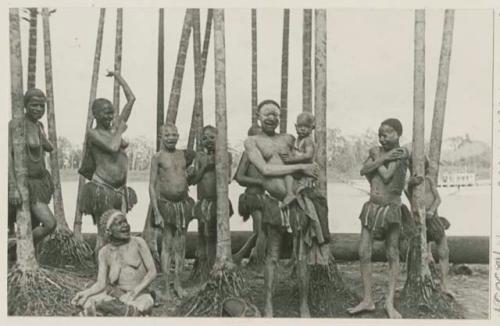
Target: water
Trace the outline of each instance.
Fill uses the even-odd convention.
[[[450,220],[451,226],[448,231],[448,235],[463,235],[486,236],[490,234],[491,216],[491,186],[478,186],[476,187],[462,187],[459,192],[454,188],[440,188],[442,203],[439,209],[439,213]],[[341,183],[328,183],[328,195],[330,230],[336,233],[357,233],[361,230],[358,217],[362,204],[368,200],[367,192],[368,187],[366,182],[359,182],[353,186]],[[137,181],[128,183],[138,194],[138,203],[128,215],[132,231],[142,231],[149,203],[148,181]],[[63,181],[62,185],[64,205],[67,219],[71,228],[73,224],[76,203],[77,181]],[[237,183],[233,182],[229,188],[231,201],[236,212],[230,220],[231,230],[251,230],[252,226],[251,221],[243,223],[242,219],[237,213],[238,195],[244,191]],[[96,228],[92,223],[91,216],[83,216],[82,232],[95,232]],[[189,227],[189,231],[197,231],[197,225],[194,220]],[[190,194],[194,199],[196,193],[193,187]]]

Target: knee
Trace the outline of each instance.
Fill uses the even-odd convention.
[[[360,246],[358,250],[358,252],[359,258],[361,262],[370,262],[372,257],[372,250],[369,248],[364,246]]]
[[[399,250],[397,246],[393,245],[389,245],[387,248],[386,252],[387,260],[390,262],[398,262],[399,260]]]
[[[57,223],[55,219],[56,218],[54,218],[47,220],[47,221],[44,226],[50,231],[48,232],[50,232],[54,231],[57,225]]]

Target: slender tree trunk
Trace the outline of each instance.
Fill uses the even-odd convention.
[[[160,7],[159,12],[158,37],[158,60],[157,67],[158,65],[157,78],[157,120],[156,118],[157,126],[156,149],[158,152],[160,148],[161,134],[161,127],[163,123],[164,119],[164,9]]]
[[[232,262],[231,243],[229,220],[229,211],[228,192],[229,174],[228,172],[230,168],[229,163],[227,139],[227,122],[226,99],[226,73],[225,42],[224,11],[221,9],[214,9],[214,44],[215,54],[214,58],[215,66],[215,83],[216,117],[216,124],[217,132],[215,157],[216,161],[216,168],[215,166],[217,189],[217,238],[216,265],[223,266],[228,262]]]
[[[317,145],[316,156],[316,161],[320,167],[320,171],[318,187],[323,196],[327,197],[327,173],[326,150],[327,96],[327,37],[326,10],[322,9],[315,9],[315,75],[314,84],[315,98],[314,100],[316,124],[315,139]]]
[[[312,71],[311,57],[312,47],[312,9],[304,9],[303,18],[303,112],[312,112],[312,83],[311,79]]]
[[[192,21],[192,13],[193,9],[187,9],[184,20],[181,36],[174,75],[167,111],[166,122],[170,122],[175,124],[178,110],[178,108],[182,86],[186,58],[189,45],[189,40],[191,31]]]
[[[251,91],[252,115],[251,117],[252,125],[255,126],[257,125],[258,115],[257,117],[258,97],[258,83],[257,74],[258,76],[257,67],[257,14],[256,9],[251,9],[251,28],[252,50],[252,80]]]
[[[450,61],[452,47],[454,18],[454,10],[447,9],[445,12],[439,68],[436,93],[434,105],[434,111],[432,124],[430,145],[429,152],[429,174],[436,185],[438,181],[439,167],[440,158],[446,106],[448,84]]]
[[[117,8],[116,25],[115,51],[114,64],[114,71],[121,73],[122,57],[122,52],[123,30],[123,8]],[[113,105],[115,112],[115,120],[119,116],[120,106],[120,85],[116,79],[114,79],[113,90]]]
[[[36,66],[37,44],[37,38],[38,8],[29,8],[30,15],[29,24],[29,37],[28,60],[28,68],[27,89],[34,88],[36,87]]]
[[[17,208],[16,221],[17,267],[22,271],[33,271],[38,269],[38,264],[36,260],[32,234],[29,196],[29,192],[27,186],[27,162],[25,136],[25,128],[13,128],[11,137],[14,163],[14,168],[16,183],[22,199],[22,205]],[[19,17],[18,9],[9,9],[10,39],[10,64],[12,117],[20,126],[24,117],[23,90],[21,50],[21,41]]]
[[[90,92],[86,126],[86,130],[92,127],[92,124],[94,119],[92,111],[92,105],[96,97],[98,80],[103,38],[105,15],[105,10],[103,7],[100,11],[95,52],[94,59]],[[74,226],[73,230],[76,238],[80,240],[82,239],[81,229],[82,223],[82,213],[79,206],[79,201],[82,189],[85,183],[85,178],[82,176],[79,177],[77,200],[75,213]],[[85,130],[85,136],[82,148],[81,163],[85,157],[87,142],[87,136]]]
[[[290,9],[284,9],[283,16],[283,30],[282,53],[281,80],[281,99],[280,104],[281,108],[280,127],[280,133],[286,133],[287,129],[287,124],[288,88],[288,71],[289,49],[289,27],[290,23],[289,19]]]
[[[50,27],[49,18],[50,14],[48,8],[42,8],[42,15],[43,29],[44,51],[45,75],[46,86],[47,106],[47,119],[48,137],[55,149],[50,154],[50,160],[51,174],[54,185],[54,196],[53,200],[55,217],[57,221],[57,227],[66,231],[70,230],[65,217],[60,177],[59,166],[56,125],[54,103],[54,95],[52,69],[51,41],[50,36]]]

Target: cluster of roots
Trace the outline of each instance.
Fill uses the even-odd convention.
[[[308,299],[311,315],[313,317],[335,317],[339,315],[339,308],[344,311],[358,300],[357,296],[347,287],[337,267],[333,256],[330,256],[328,265],[314,265],[309,267],[310,275]]]
[[[94,270],[95,266],[93,256],[93,251],[89,244],[86,241],[77,239],[70,231],[58,230],[48,236],[43,243],[39,255],[39,260],[42,265],[75,270]]]
[[[229,298],[239,298],[243,300],[242,295],[242,291],[244,287],[244,283],[243,279],[235,266],[227,263],[223,265],[214,267],[207,282],[201,290],[194,296],[183,302],[179,308],[180,316],[187,316],[221,317],[225,300]]]
[[[71,307],[70,302],[74,295],[83,288],[86,284],[75,285],[76,276],[64,270],[52,269],[45,269],[37,268],[32,270],[24,271],[16,267],[8,273],[8,315],[19,316],[44,316],[73,315],[79,312],[72,305]]]

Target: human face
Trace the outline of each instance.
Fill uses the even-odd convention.
[[[216,134],[214,130],[210,129],[207,129],[203,132],[201,142],[203,147],[210,151],[211,151],[215,150]]]
[[[274,134],[275,130],[279,124],[280,118],[280,109],[271,103],[263,105],[259,112],[259,119],[261,128],[264,133],[269,134]]]
[[[173,127],[168,126],[163,128],[162,129],[162,141],[163,145],[167,150],[171,151],[175,150],[177,142],[178,142],[179,135],[177,129]]]
[[[29,101],[26,107],[26,110],[28,118],[34,121],[37,121],[42,118],[45,112],[45,106],[46,100],[44,97],[34,96]]]
[[[115,217],[108,230],[108,233],[111,241],[115,240],[121,241],[130,239],[130,226],[125,216],[126,215],[121,214],[116,217]]]
[[[381,125],[379,129],[379,142],[386,151],[390,150],[398,146],[399,144],[399,136],[395,130],[391,127],[387,125]]]
[[[98,124],[105,128],[105,129],[109,129],[111,126],[111,122],[113,121],[114,115],[114,110],[112,104],[109,102],[103,102],[100,106],[98,110],[96,110],[96,113],[95,118]]]
[[[297,118],[297,123],[295,124],[297,135],[300,137],[298,138],[303,138],[308,137],[311,133],[313,129],[313,125],[308,121],[306,119],[300,118],[298,120]]]

